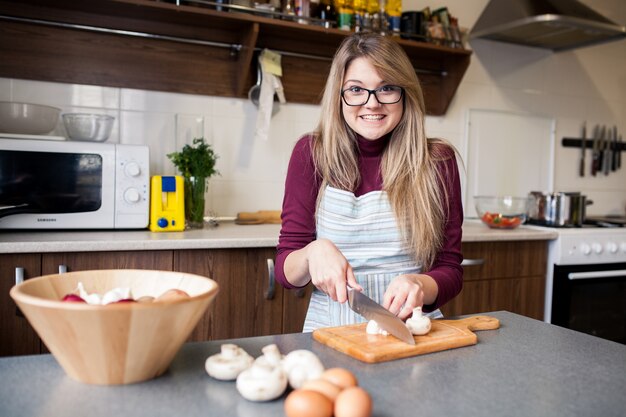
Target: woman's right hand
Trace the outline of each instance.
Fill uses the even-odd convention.
[[[319,239],[310,243],[307,247],[307,253],[308,269],[311,281],[315,287],[329,295],[330,298],[341,303],[347,302],[347,285],[362,292],[362,287],[357,283],[352,269],[347,260],[338,248],[329,239]]]

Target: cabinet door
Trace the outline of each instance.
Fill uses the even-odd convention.
[[[310,299],[313,289],[313,285],[310,284],[301,289],[291,290],[283,289],[283,333],[298,333],[302,331]]]
[[[275,334],[280,334],[282,330],[282,316],[283,292],[276,287],[272,298],[266,299],[268,288],[268,274],[267,259],[274,259],[275,248],[239,248],[234,249],[184,250],[176,251],[174,269],[181,272],[193,273],[211,278],[219,284],[219,291],[214,301],[191,335],[191,340],[196,341],[246,337]]]
[[[464,259],[482,260],[481,264],[465,266],[463,289],[459,295],[440,309],[447,316],[482,313],[492,311],[505,310],[536,319],[543,319],[545,284],[545,277],[547,257],[547,243],[543,241],[513,241],[509,242],[480,242],[463,244]]]
[[[0,254],[0,261],[0,356],[36,354],[41,353],[41,341],[25,317],[19,311],[13,300],[9,295],[9,291],[16,284],[16,268],[23,268],[23,278],[26,279],[41,276],[41,256],[37,254]]]
[[[42,267],[43,274],[52,274],[59,273],[59,268],[63,266],[67,268],[67,272],[86,270],[113,269],[146,269],[171,271],[173,266],[173,251],[113,251],[109,252],[79,252],[57,253],[49,253],[43,254]]]

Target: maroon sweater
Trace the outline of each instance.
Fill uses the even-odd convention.
[[[315,209],[317,197],[321,183],[321,178],[315,171],[311,151],[311,136],[304,136],[295,145],[288,168],[282,212],[282,224],[277,251],[275,274],[276,280],[286,288],[295,288],[286,279],[284,271],[284,261],[291,252],[302,248],[316,239]],[[426,311],[431,311],[443,305],[458,294],[461,290],[463,278],[461,245],[463,214],[459,174],[454,153],[450,150],[448,159],[440,164],[449,199],[449,215],[445,224],[445,229],[443,247],[437,255],[432,268],[424,273],[432,277],[438,285],[438,297],[434,305],[424,306]],[[377,140],[371,141],[358,137],[358,144],[360,152],[358,163],[361,174],[361,182],[355,192],[355,197],[382,189],[382,177],[380,171],[381,157],[390,137],[389,135]]]

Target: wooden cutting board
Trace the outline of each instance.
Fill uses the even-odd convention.
[[[415,345],[410,345],[401,341],[394,336],[372,335],[366,333],[366,323],[336,327],[316,329],[313,333],[313,338],[317,341],[359,360],[368,363],[376,363],[472,345],[477,344],[477,337],[472,330],[491,330],[499,328],[499,320],[489,316],[475,316],[456,320],[432,320],[431,331],[425,336],[414,336]]]

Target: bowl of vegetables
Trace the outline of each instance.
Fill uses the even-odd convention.
[[[218,291],[218,283],[206,277],[178,272],[142,270],[94,270],[48,275],[27,280],[11,289],[10,294],[49,350],[69,376],[84,383],[106,385],[128,384],[152,379],[165,372],[178,351],[214,299]]]
[[[474,199],[477,213],[482,222],[491,228],[500,229],[514,229],[526,221],[528,213],[529,201],[527,197],[499,196],[475,196]]]

